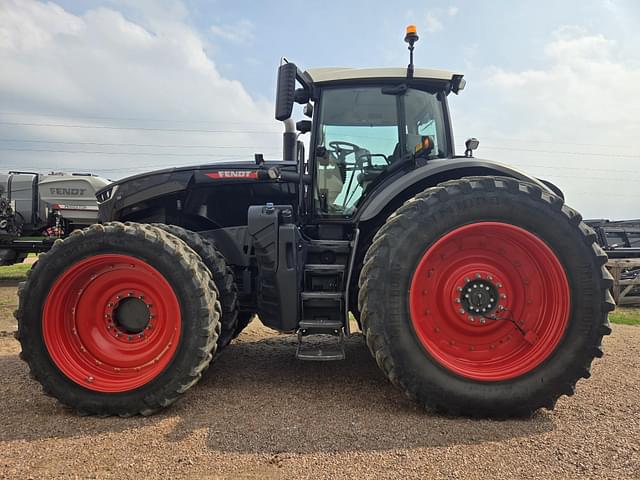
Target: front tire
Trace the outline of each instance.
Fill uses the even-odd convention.
[[[577,380],[589,377],[592,358],[602,356],[601,337],[611,332],[606,315],[614,306],[608,290],[612,279],[604,267],[607,258],[596,243],[595,233],[581,221],[580,215],[564,205],[562,199],[531,184],[501,177],[474,177],[447,182],[417,195],[394,213],[379,231],[367,253],[360,279],[359,305],[368,346],[385,374],[411,398],[430,408],[455,414],[479,417],[525,416],[542,407],[552,409],[560,394],[573,395]]]
[[[114,222],[74,231],[68,238],[56,242],[51,250],[40,257],[19,290],[18,325],[18,338],[22,347],[21,358],[27,362],[34,378],[40,382],[45,392],[83,414],[128,416],[138,414],[148,415],[172,403],[198,380],[212,359],[220,329],[220,307],[216,297],[216,289],[208,270],[199,257],[178,238],[150,225]]]

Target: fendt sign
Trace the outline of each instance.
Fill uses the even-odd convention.
[[[223,170],[215,172],[207,173],[206,176],[213,179],[257,179],[258,175],[257,171],[237,170]]]
[[[71,188],[57,187],[55,188],[49,188],[51,195],[58,195],[79,196],[83,196],[87,190],[83,188]]]

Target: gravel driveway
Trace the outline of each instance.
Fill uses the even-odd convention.
[[[605,343],[605,358],[596,361],[592,379],[579,383],[576,396],[560,400],[554,413],[544,411],[527,420],[485,421],[450,418],[426,413],[402,397],[381,375],[359,335],[348,340],[346,361],[321,363],[295,361],[293,336],[279,336],[254,322],[209,370],[203,380],[167,411],[149,418],[84,418],[68,413],[52,399],[44,396],[36,383],[29,378],[26,365],[18,359],[19,344],[7,333],[0,334],[0,478],[86,477],[93,478],[420,478],[466,479],[519,478],[640,478],[640,327],[617,325]],[[0,287],[0,331],[9,332],[16,327],[8,316],[15,288]]]

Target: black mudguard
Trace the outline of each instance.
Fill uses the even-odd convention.
[[[466,176],[483,175],[496,175],[510,177],[532,183],[551,193],[558,194],[559,189],[550,187],[547,183],[529,175],[517,169],[494,161],[475,158],[460,157],[451,159],[438,159],[429,161],[426,165],[417,168],[407,173],[391,178],[387,181],[382,183],[370,193],[358,210],[357,221],[364,222],[372,219],[384,211],[387,206],[397,198],[407,196],[406,191],[412,191],[412,187],[419,185],[426,187],[432,186],[443,181],[461,178]]]

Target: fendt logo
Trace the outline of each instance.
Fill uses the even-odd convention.
[[[81,188],[62,188],[58,187],[56,188],[50,188],[50,193],[53,195],[60,195],[79,196],[83,196],[87,189]]]
[[[235,170],[229,170],[225,171],[219,171],[205,174],[209,177],[213,179],[257,179],[257,171]]]

